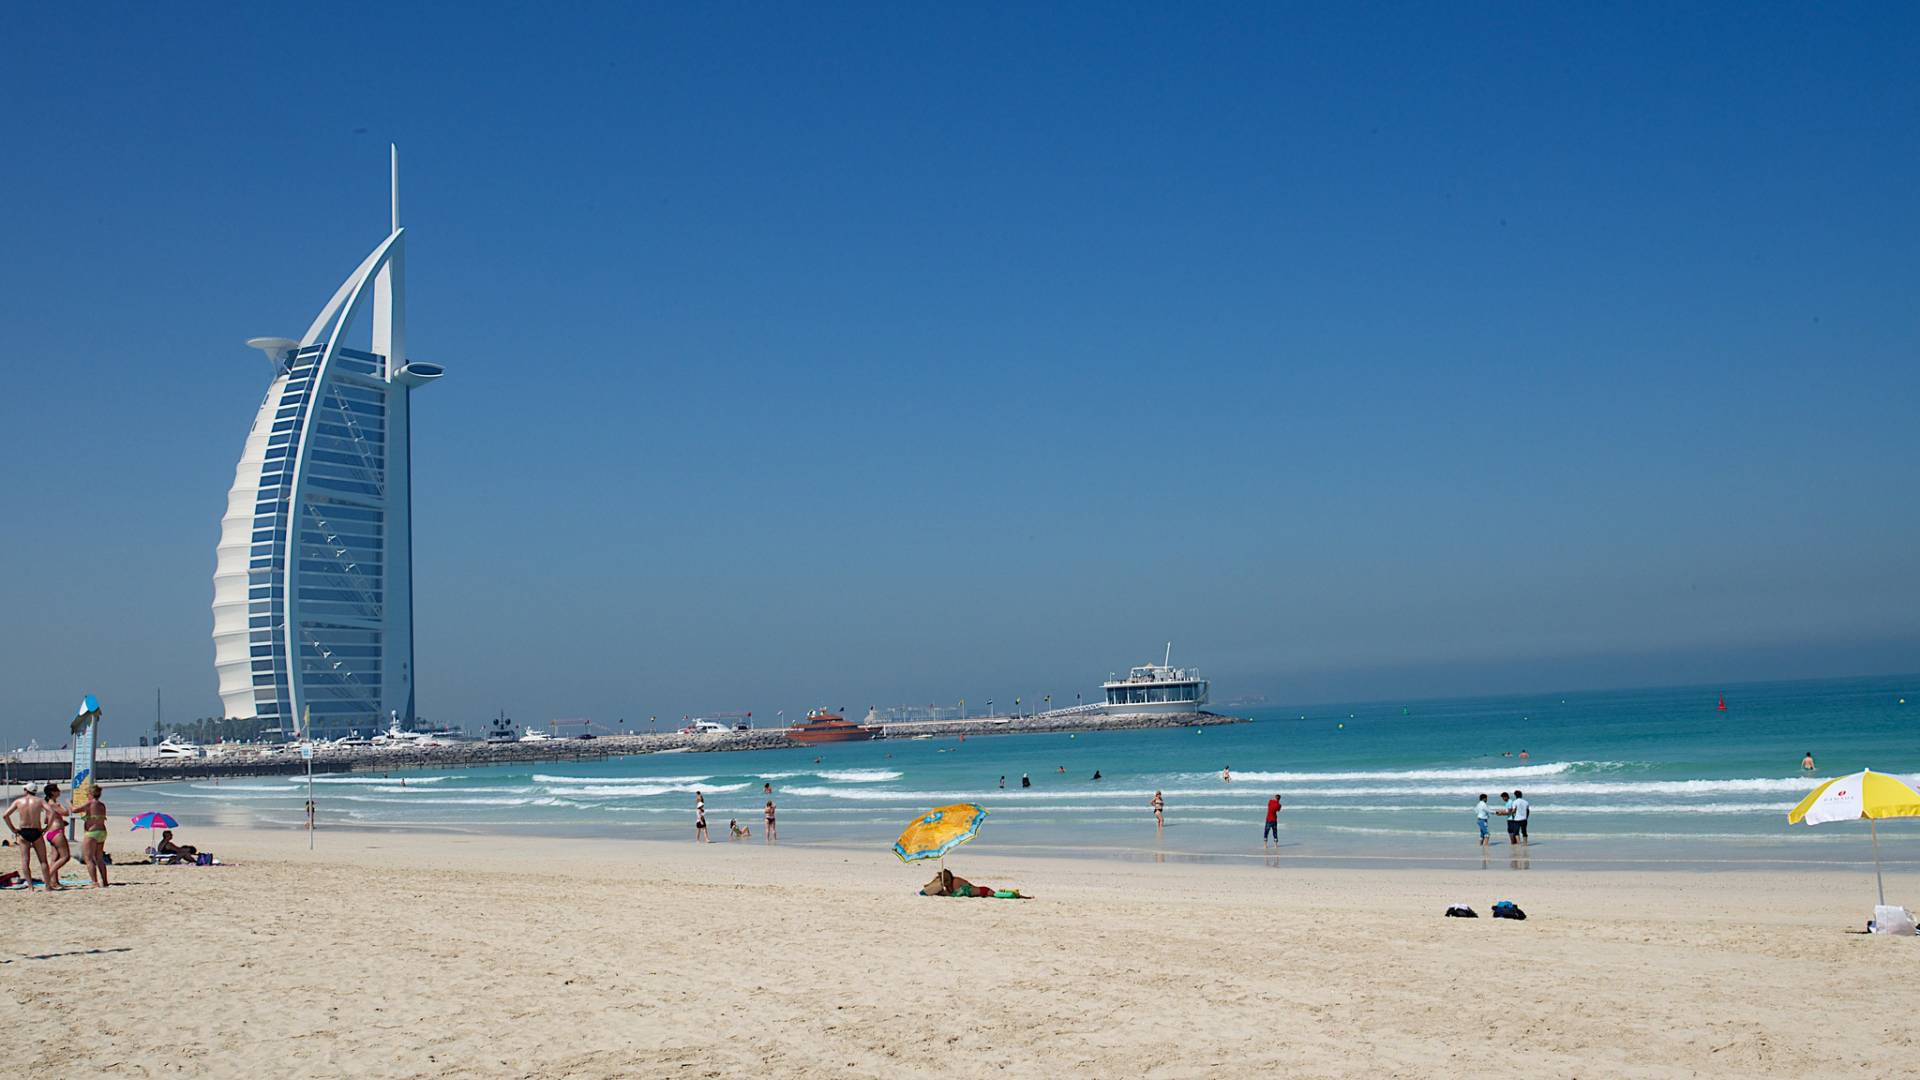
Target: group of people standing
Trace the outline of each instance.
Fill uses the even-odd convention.
[[[21,852],[20,878],[30,890],[33,884],[33,860],[38,856],[45,886],[50,892],[62,889],[58,872],[74,858],[66,832],[69,816],[78,815],[82,818],[82,860],[95,887],[109,886],[105,851],[107,810],[98,784],[87,784],[77,791],[71,805],[62,805],[59,785],[50,782],[40,789],[27,783],[2,816]]]
[[[764,842],[769,844],[777,842],[776,806],[772,796],[771,783],[765,783],[762,792],[767,796],[764,806],[764,819],[763,834]],[[695,841],[699,843],[711,842],[710,838],[703,792],[696,790],[696,804]],[[728,826],[731,840],[751,839],[751,827],[740,825],[736,819],[730,819]]]
[[[1529,844],[1528,826],[1530,818],[1531,805],[1518,788],[1510,792],[1501,792],[1502,807],[1496,809],[1490,808],[1488,796],[1484,793],[1480,794],[1475,810],[1478,827],[1480,845],[1486,848],[1490,843],[1490,816],[1504,816],[1510,845]]]

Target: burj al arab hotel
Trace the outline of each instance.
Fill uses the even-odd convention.
[[[247,342],[268,355],[273,375],[243,448],[221,526],[212,602],[216,664],[225,716],[273,721],[290,734],[310,715],[312,736],[381,731],[394,719],[409,727],[414,719],[409,403],[412,390],[442,377],[441,367],[408,358],[405,330],[404,235],[400,222],[396,152],[391,229],[329,299],[300,340],[264,336]],[[357,319],[369,307],[371,338],[362,349],[347,344]]]

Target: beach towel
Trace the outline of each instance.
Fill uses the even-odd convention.
[[[1462,904],[1452,904],[1445,911],[1445,917],[1466,918],[1478,918],[1477,912],[1470,906]]]

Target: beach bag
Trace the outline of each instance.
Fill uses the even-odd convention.
[[[1912,912],[1901,906],[1877,905],[1875,909],[1874,920],[1868,925],[1871,933],[1907,936],[1916,936],[1916,923]]]
[[[200,853],[196,856],[195,865],[200,866],[209,866],[213,865],[213,856],[208,853]]]
[[[1478,918],[1477,912],[1468,905],[1460,904],[1452,904],[1445,911],[1445,917],[1464,918]]]
[[[1491,913],[1493,918],[1502,919],[1525,920],[1527,917],[1524,911],[1511,901],[1504,900],[1494,904]]]

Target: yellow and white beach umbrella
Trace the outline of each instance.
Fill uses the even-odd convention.
[[[1879,818],[1920,817],[1920,792],[1893,775],[1863,770],[1856,773],[1828,780],[1816,788],[1788,813],[1789,824],[1815,825],[1829,822],[1868,819],[1872,836],[1880,905],[1885,906],[1884,891],[1875,823]]]

